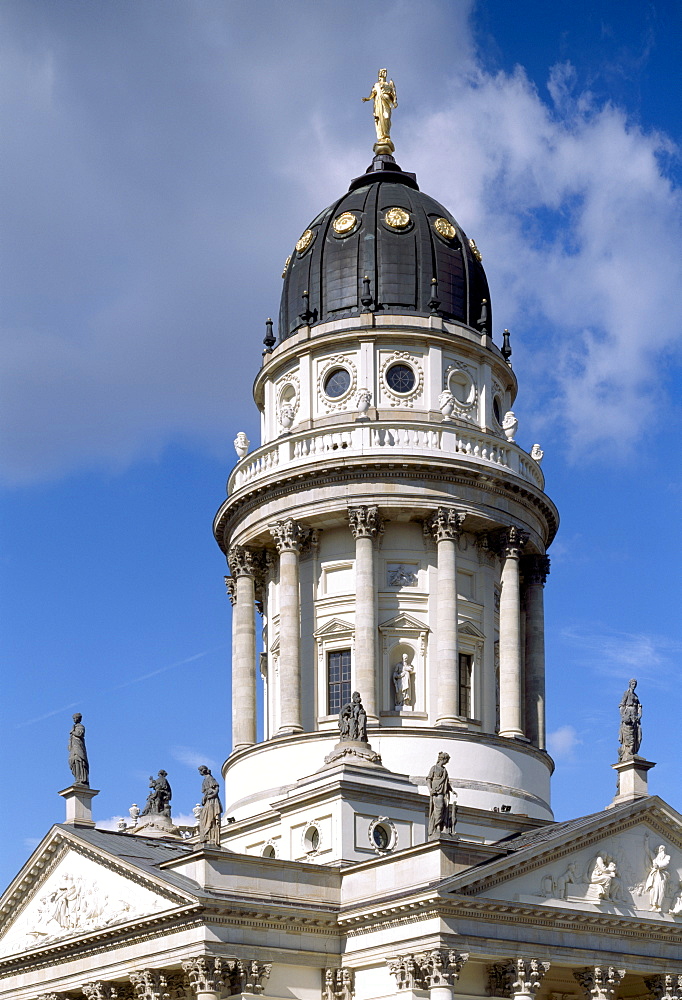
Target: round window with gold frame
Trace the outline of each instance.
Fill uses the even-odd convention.
[[[358,217],[353,213],[348,211],[342,213],[333,220],[332,227],[336,235],[344,236],[350,234],[356,227],[358,223]]]
[[[433,225],[438,234],[445,239],[452,240],[456,235],[456,231],[454,226],[447,219],[440,217],[434,221]]]
[[[295,249],[299,254],[303,254],[308,249],[312,243],[315,235],[313,231],[309,229],[306,229],[301,236],[295,245]]]
[[[402,230],[409,226],[411,221],[409,213],[403,209],[398,207],[393,207],[386,212],[384,218],[386,225],[395,230]]]

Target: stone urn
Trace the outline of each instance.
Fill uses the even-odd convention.
[[[535,443],[532,447],[530,455],[533,460],[539,464],[541,463],[544,456],[544,452],[538,443]]]
[[[443,390],[438,397],[438,405],[441,412],[443,421],[450,421],[455,405],[455,398],[449,390]]]
[[[238,457],[241,460],[247,455],[250,444],[250,442],[244,431],[239,431],[233,443]]]
[[[358,419],[367,419],[367,413],[372,401],[372,394],[370,390],[366,389],[360,389],[356,398],[356,403],[358,411]]]
[[[288,404],[284,404],[280,406],[279,413],[279,421],[285,432],[289,431],[293,423],[295,414],[294,408]]]
[[[508,442],[515,442],[515,436],[518,426],[518,420],[512,411],[507,411],[504,416],[502,426],[505,436]]]

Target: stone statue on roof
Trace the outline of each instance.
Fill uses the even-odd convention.
[[[621,720],[619,730],[619,761],[629,760],[639,753],[642,737],[641,722],[642,708],[640,700],[635,691],[637,684],[636,679],[631,679],[628,688],[624,693],[619,706]]]
[[[68,762],[74,778],[74,783],[89,786],[89,765],[85,742],[85,728],[81,721],[82,717],[81,713],[74,713],[73,718],[73,725],[69,734],[68,749]]]

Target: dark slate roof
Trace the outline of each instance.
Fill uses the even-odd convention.
[[[528,847],[538,846],[571,833],[577,833],[582,829],[590,826],[601,817],[610,821],[615,820],[622,812],[629,812],[632,808],[633,803],[629,802],[620,806],[607,809],[566,821],[550,824],[524,833],[514,834],[498,842],[499,846],[507,852],[516,852]],[[648,798],[637,801],[638,805],[650,802]]]
[[[280,341],[286,338],[307,321],[311,325],[362,313],[363,279],[367,275],[374,309],[379,313],[430,315],[434,276],[437,280],[438,314],[477,328],[484,297],[488,303],[487,331],[492,332],[489,289],[483,266],[473,254],[466,235],[448,210],[420,190],[413,175],[402,171],[391,157],[377,157],[365,174],[351,182],[350,190],[315,218],[306,228],[312,232],[312,242],[299,252],[294,248],[285,271],[279,323]],[[391,228],[385,220],[387,210],[398,207],[408,213],[411,221],[402,229]],[[337,233],[332,226],[335,218],[349,211],[358,219],[355,228],[346,233]],[[440,234],[434,226],[436,219],[445,219],[456,230],[451,239]],[[304,321],[304,293],[308,293],[309,316]]]

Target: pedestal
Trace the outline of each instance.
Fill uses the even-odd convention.
[[[74,784],[57,793],[65,799],[66,809],[65,823],[76,826],[93,828],[95,824],[92,818],[92,808],[91,801],[94,796],[98,795],[100,791],[81,784]]]
[[[611,765],[618,775],[618,792],[607,808],[611,808],[618,805],[648,796],[648,783],[647,772],[656,765],[642,757],[636,755],[630,759]]]

